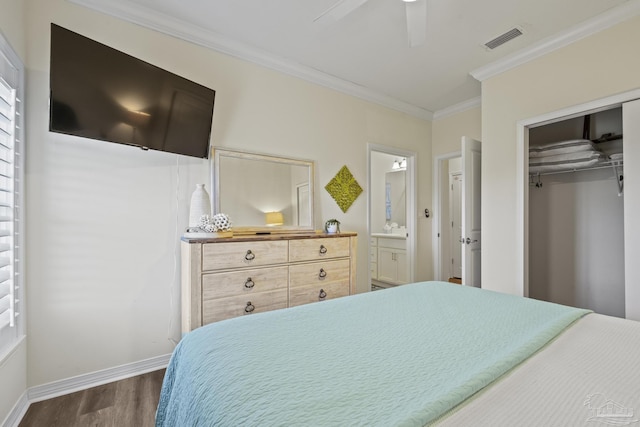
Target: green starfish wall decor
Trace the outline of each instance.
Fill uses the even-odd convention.
[[[357,198],[363,191],[361,187],[350,172],[345,164],[334,177],[325,187],[326,191],[330,194],[344,213],[345,213]]]

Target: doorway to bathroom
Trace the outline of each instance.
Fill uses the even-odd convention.
[[[414,279],[416,244],[416,189],[415,153],[391,147],[369,144],[368,149],[368,178],[369,186],[368,199],[369,281],[372,290],[376,290],[411,283]]]

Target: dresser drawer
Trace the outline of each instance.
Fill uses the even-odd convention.
[[[349,281],[350,277],[350,259],[344,259],[342,260],[331,260],[294,265],[289,266],[290,289],[300,286],[319,285],[335,282]]]
[[[227,269],[285,263],[288,261],[288,241],[249,241],[247,242],[237,242],[211,243],[203,244],[202,253],[202,267],[204,271],[212,270]]]
[[[203,298],[207,300],[212,299],[243,295],[249,295],[265,291],[284,288],[286,290],[288,283],[288,266],[281,266],[279,267],[267,267],[255,269],[244,269],[240,271],[236,271],[220,273],[209,273],[203,274],[202,281],[202,287]]]
[[[347,279],[341,281],[303,286],[291,287],[289,295],[289,306],[291,307],[304,304],[342,297],[349,295],[349,281]]]
[[[254,293],[255,294],[213,299],[208,299],[203,296],[203,325],[214,322],[234,317],[273,310],[277,309],[286,308],[288,304],[287,288],[283,288],[270,291]]]
[[[350,237],[344,237],[342,238],[325,238],[311,239],[291,240],[289,243],[289,261],[293,262],[318,260],[331,258],[346,257],[350,255]]]

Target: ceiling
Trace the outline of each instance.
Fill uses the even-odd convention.
[[[427,22],[426,42],[418,47],[408,48],[405,9],[403,0],[369,0],[343,18],[329,25],[313,22],[317,18],[338,0],[70,0],[76,3],[237,56],[419,116],[430,118],[436,113],[472,101],[480,96],[480,82],[469,73],[494,63],[516,57],[522,52],[550,44],[550,40],[567,39],[567,34],[587,35],[580,28],[591,26],[590,34],[607,26],[600,22],[603,16],[615,16],[618,22],[639,11],[638,0],[427,0]],[[492,50],[487,49],[483,44],[515,27],[523,31],[522,35]]]

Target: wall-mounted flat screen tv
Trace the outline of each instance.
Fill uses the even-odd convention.
[[[50,92],[50,131],[185,155],[201,158],[208,158],[210,150],[210,139],[215,95],[215,91],[52,23],[51,30]]]

